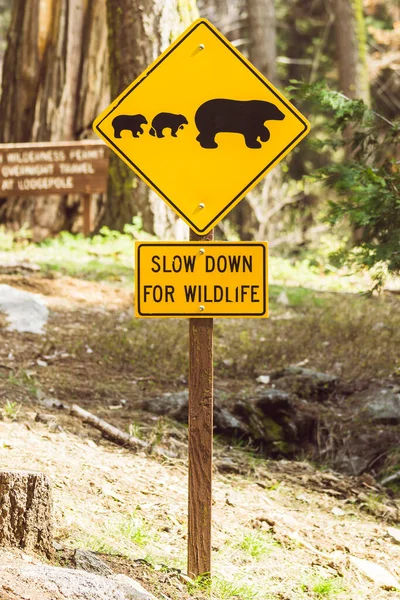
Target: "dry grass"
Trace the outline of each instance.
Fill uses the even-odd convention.
[[[1,331],[0,356],[0,406],[5,409],[6,401],[23,405],[17,414],[13,406],[0,422],[0,457],[4,468],[40,469],[50,474],[54,484],[57,538],[69,547],[84,547],[112,555],[115,568],[136,573],[135,560],[145,560],[155,567],[139,571],[154,591],[160,590],[174,600],[210,597],[202,582],[195,582],[188,591],[172,568],[185,569],[187,537],[187,490],[186,431],[163,420],[144,420],[137,408],[143,396],[184,387],[187,368],[187,322],[180,320],[132,321],[131,311],[132,296],[125,288],[67,278],[14,277],[1,280],[40,293],[42,284],[50,306],[51,318],[45,338]],[[215,475],[214,490],[213,560],[214,598],[221,600],[299,600],[316,599],[360,600],[396,598],[393,593],[379,589],[348,565],[348,554],[378,562],[399,578],[400,547],[391,541],[382,520],[359,510],[354,480],[347,480],[348,496],[331,493],[326,482],[314,488],[313,476],[322,481],[314,467],[301,463],[269,463],[242,449],[225,447],[217,440],[216,457],[232,458],[246,475]],[[388,297],[367,299],[347,294],[318,293],[302,288],[287,288],[288,306],[277,302],[282,288],[271,288],[271,319],[263,321],[235,320],[215,322],[215,367],[217,378],[228,390],[242,385],[243,380],[298,361],[312,368],[340,375],[344,380],[383,378],[398,370],[400,319],[398,300]],[[180,450],[179,459],[163,462],[116,447],[101,440],[98,435],[60,412],[56,416],[59,425],[35,423],[36,401],[45,395],[80,403],[124,428],[132,427],[159,443],[174,440]],[[379,500],[367,490],[370,507]],[[392,469],[398,464],[398,454],[392,453]],[[331,510],[339,508],[344,512],[337,517]],[[48,363],[45,367],[38,365],[38,358]]]
[[[347,599],[394,598],[393,594],[377,589],[347,565],[346,553],[376,561],[399,577],[400,546],[393,544],[386,534],[385,525],[362,513],[352,504],[321,491],[305,490],[302,482],[316,473],[310,465],[283,463],[278,471],[263,460],[248,465],[249,476],[216,474],[214,479],[213,532],[213,550],[214,598],[221,600],[236,598],[243,600],[330,598]],[[113,557],[113,567],[122,570],[141,558],[158,568],[154,571],[149,566],[147,578],[154,589],[164,589],[160,583],[168,575],[168,593],[170,598],[181,600],[190,596],[171,567],[185,569],[187,537],[187,467],[186,460],[162,463],[101,441],[93,430],[76,427],[69,417],[62,416],[62,431],[34,421],[34,412],[25,409],[15,422],[7,419],[0,424],[2,444],[0,450],[3,468],[39,469],[50,474],[54,487],[57,539],[68,547],[82,547],[110,555],[122,555],[127,558]],[[193,598],[207,598],[208,594],[199,582],[190,588]],[[246,454],[237,450],[235,455],[217,445],[217,453],[246,461]],[[342,508],[343,516],[334,516],[332,508]]]
[[[244,378],[266,373],[289,364],[303,363],[312,368],[337,375],[347,381],[359,379],[384,378],[395,372],[400,366],[398,349],[400,345],[400,313],[397,300],[390,297],[369,298],[346,294],[316,293],[306,289],[300,297],[298,289],[292,298],[288,289],[289,306],[283,307],[273,302],[276,291],[272,298],[271,318],[267,320],[232,319],[215,321],[215,373],[217,377]],[[134,370],[141,374],[154,375],[162,381],[180,378],[187,370],[187,350],[188,338],[186,322],[181,320],[133,320],[127,318],[115,323],[105,320],[103,328],[88,332],[89,342],[106,362],[118,369]]]

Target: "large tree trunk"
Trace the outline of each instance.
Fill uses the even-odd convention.
[[[0,106],[0,141],[4,143],[35,141],[64,141],[92,137],[91,124],[93,120],[108,101],[108,57],[105,0],[15,0],[13,9],[3,70],[3,90]],[[80,202],[76,196],[31,197],[4,199],[0,211],[0,220],[17,228],[26,224],[33,229],[36,239],[65,228],[76,229],[80,226]]]
[[[282,182],[281,169],[278,165],[251,191],[233,213],[232,218],[236,220],[240,234],[242,239],[253,239],[273,241],[275,234],[275,228],[273,224],[272,215],[277,216],[276,206],[282,205]],[[247,0],[249,31],[249,58],[256,68],[260,71],[273,83],[277,84],[276,65],[276,28],[274,0]]]
[[[39,16],[38,3],[34,1],[27,3],[23,0],[14,0],[10,26],[8,34],[8,42],[3,65],[3,86],[0,104],[0,141],[4,143],[29,141],[33,125],[36,99],[40,76],[39,35]]]
[[[340,86],[344,94],[350,98],[355,99],[362,99],[368,106],[370,102],[370,93],[368,72],[367,65],[367,54],[366,33],[363,12],[362,0],[334,0],[335,18],[335,28],[338,62]]]
[[[52,526],[52,509],[51,488],[49,480],[44,474],[31,472],[17,471],[1,471],[0,476],[0,546],[18,547],[30,551],[42,552],[49,557],[53,554]]]
[[[276,50],[276,28],[274,0],[247,0],[249,27],[249,54],[251,62],[272,82],[276,83],[276,61],[277,57]]]
[[[246,0],[197,0],[197,5],[199,10],[200,16],[211,21],[215,27],[220,30],[222,34],[230,40],[237,47],[242,51],[247,52],[248,43],[247,38]]]
[[[339,80],[340,88],[345,95],[352,99],[362,99],[369,107],[370,103],[370,91],[367,61],[367,54],[366,33],[363,12],[362,0],[334,0],[335,18],[335,33],[337,49]],[[356,243],[362,239],[364,229],[360,226],[352,231],[353,242]],[[345,149],[345,160],[351,160],[352,150],[348,143]],[[351,126],[344,131],[344,138],[348,140],[352,137]]]
[[[107,13],[109,53],[110,57],[110,85],[112,98],[117,97],[194,19],[197,15],[196,3],[191,0],[107,0]],[[141,216],[145,230],[163,237],[173,236],[179,238],[186,237],[186,227],[154,192],[149,189],[118,157],[111,155],[110,172],[107,203],[102,222],[112,228],[122,230],[125,224],[131,223],[133,216]]]

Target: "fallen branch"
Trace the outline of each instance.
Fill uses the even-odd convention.
[[[152,450],[151,445],[136,437],[124,432],[91,413],[87,411],[75,404],[73,404],[70,410],[71,415],[78,417],[84,422],[87,423],[96,429],[102,432],[103,436],[109,440],[119,445],[131,447],[135,449]]]
[[[400,479],[400,471],[398,471],[393,474],[382,479],[379,483],[384,486],[389,483],[396,480]]]

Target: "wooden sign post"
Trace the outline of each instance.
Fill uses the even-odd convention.
[[[192,578],[211,573],[211,517],[213,406],[213,317],[267,318],[268,314],[267,279],[267,242],[213,242],[213,229],[263,177],[291,151],[309,132],[309,123],[290,101],[272,84],[206,19],[198,19],[184,32],[95,119],[93,129],[118,156],[188,224],[191,230],[190,242],[137,242],[135,270],[135,316],[139,318],[189,318],[189,484],[188,573]]]
[[[91,229],[91,198],[90,194],[84,194],[83,197],[83,233],[85,237],[89,236]]]
[[[195,578],[204,574],[211,574],[212,470],[213,442],[213,318],[194,318],[189,320],[189,395],[188,418],[189,487],[188,520],[188,575]],[[190,237],[191,241],[213,241],[213,230],[205,236],[200,236],[191,230]]]
[[[213,318],[252,317],[268,317],[267,254],[267,242],[214,242],[212,229],[207,235],[201,236],[191,230],[189,242],[136,242],[135,275],[135,316],[149,318],[170,317],[191,317],[189,321],[189,405],[188,409],[189,483],[188,537],[188,573],[192,577],[211,573],[212,448],[213,442]]]

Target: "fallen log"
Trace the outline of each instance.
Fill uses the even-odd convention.
[[[119,445],[132,447],[133,449],[151,450],[151,445],[148,443],[136,437],[126,433],[86,410],[75,404],[73,404],[70,410],[71,414],[79,418],[84,422],[87,423],[98,430],[102,432],[103,436],[109,440]]]
[[[49,558],[53,553],[52,522],[52,506],[51,485],[47,476],[41,472],[18,471],[0,471],[0,546],[20,547],[27,551],[34,551],[43,553]]]

